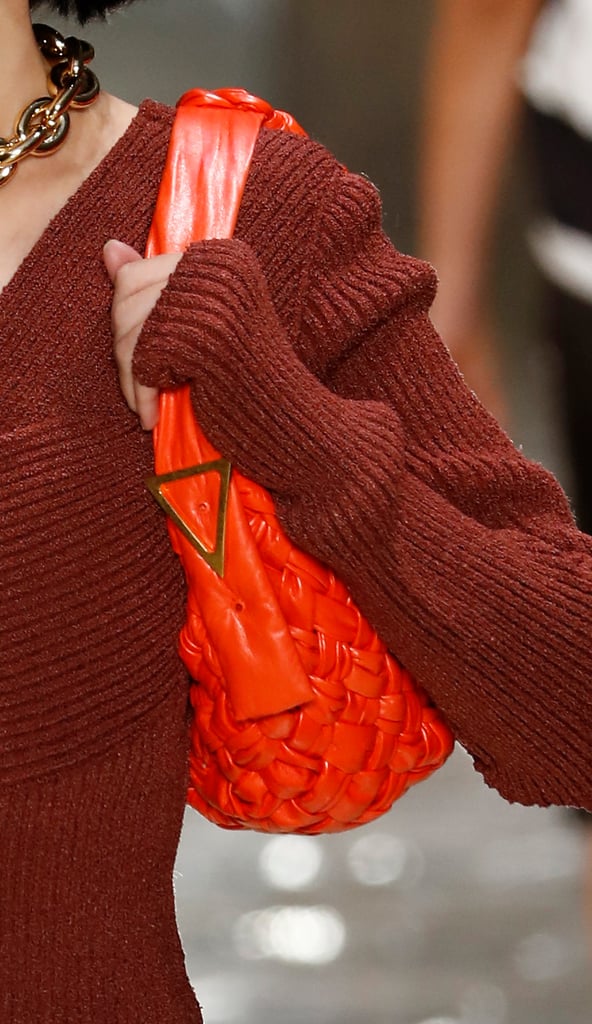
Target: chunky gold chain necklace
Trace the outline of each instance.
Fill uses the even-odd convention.
[[[36,99],[21,112],[16,121],[14,136],[8,139],[0,138],[0,186],[6,183],[15,173],[19,162],[29,156],[45,156],[58,149],[65,140],[70,126],[69,108],[78,109],[90,105],[99,95],[100,87],[97,77],[87,66],[94,57],[93,47],[85,41],[70,37],[64,38],[60,33],[45,25],[37,24],[32,27],[41,53],[50,66],[47,81],[49,95]]]

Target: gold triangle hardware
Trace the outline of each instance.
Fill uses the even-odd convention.
[[[231,465],[226,459],[220,459],[199,465],[185,468],[147,478],[145,482],[148,489],[158,503],[209,566],[222,578],[224,573],[225,538],[226,518],[231,471]],[[167,498],[163,495],[161,488],[164,484],[194,476],[201,475],[216,471],[220,477],[220,489],[216,530],[216,545],[213,551],[208,550],[199,539],[190,526],[171,505]]]

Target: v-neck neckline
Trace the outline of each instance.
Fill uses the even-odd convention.
[[[169,115],[170,109],[150,99],[145,99],[139,106],[137,111],[121,135],[96,165],[54,214],[42,232],[17,267],[11,278],[0,291],[0,320],[4,309],[12,300],[13,294],[21,290],[31,267],[38,263],[43,256],[48,245],[59,236],[75,210],[80,214],[79,220],[84,224],[84,213],[90,202],[96,202],[97,182],[101,183],[100,190],[106,192],[106,181],[111,177],[122,157],[135,145],[137,138],[145,128],[146,120],[165,111]]]

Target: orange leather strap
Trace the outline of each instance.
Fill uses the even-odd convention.
[[[260,558],[242,507],[238,474],[232,473],[226,510],[225,563],[222,577],[211,568],[182,531],[169,518],[168,525],[173,546],[183,562],[188,584],[188,622],[181,635],[180,652],[190,671],[194,672],[191,631],[192,607],[213,641],[237,719],[257,718],[286,711],[311,699],[313,691]],[[213,94],[194,89],[180,99],[165,168],[145,255],[182,251],[193,241],[232,235],[256,140],[263,122],[303,134],[293,120],[240,90],[228,90]],[[216,546],[223,460],[202,435],[194,417],[188,385],[161,394],[159,426],[154,431],[156,479],[161,496],[210,551]],[[168,482],[162,477],[188,467],[213,462],[213,469]]]

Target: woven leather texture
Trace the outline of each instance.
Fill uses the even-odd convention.
[[[180,653],[193,679],[189,803],[208,819],[225,828],[314,834],[341,831],[368,822],[387,811],[396,799],[443,764],[453,747],[453,737],[441,715],[386,647],[356,607],[346,589],[329,569],[292,545],[278,521],[270,494],[233,470],[227,511],[226,568],[220,579],[173,522],[169,521],[171,540],[184,565],[188,586],[187,620],[180,637]],[[249,148],[247,137],[252,130],[254,142],[261,121],[285,130],[294,130],[294,121],[240,90],[206,93],[195,90],[181,100],[192,108],[206,152],[199,156],[200,202],[207,204],[208,138],[216,148],[215,193],[219,202],[225,157],[234,174],[237,164],[231,124],[241,125],[241,153]],[[209,463],[219,458],[194,419],[188,386],[161,396],[161,419],[155,435],[156,473]],[[169,497],[176,510],[206,545],[212,546],[219,498],[219,476],[211,472],[171,483]],[[158,250],[154,238],[164,238],[175,192],[168,187],[159,194],[151,254]],[[225,191],[230,210],[214,212],[214,217],[231,235],[241,191],[233,180]],[[212,211],[190,210],[195,239],[198,225],[212,223]],[[250,129],[241,123],[241,111],[262,116]],[[183,146],[183,133],[192,130],[189,118],[174,138],[175,148]],[[224,112],[221,126],[212,118],[218,108]],[[235,116],[228,122],[228,110],[234,108]]]
[[[181,636],[182,657],[200,683],[191,687],[192,709],[189,802],[206,817],[224,827],[313,834],[340,831],[368,822],[389,810],[396,799],[443,764],[452,749],[452,734],[423,692],[389,652],[334,574],[291,544],[276,518],[267,492],[240,476],[237,481],[246,517],[299,656],[312,684],[313,698],[296,709],[247,721],[237,721],[219,663],[195,601],[190,600],[188,621]]]

